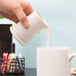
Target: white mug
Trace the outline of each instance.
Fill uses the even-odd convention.
[[[71,71],[71,67],[70,62],[71,64],[71,59],[74,57],[76,57],[76,54],[70,54],[71,49],[68,47],[41,47],[37,48],[37,64],[36,62],[37,66],[37,76],[70,76]]]
[[[36,11],[34,11],[34,12],[30,14],[27,18],[28,18],[29,25],[29,29],[28,27],[27,29],[22,26],[20,22],[15,25],[11,26],[10,29],[10,30],[13,35],[22,45],[26,45],[34,36],[44,28],[46,28],[48,24],[47,23],[44,19],[41,15],[39,15],[41,14]]]

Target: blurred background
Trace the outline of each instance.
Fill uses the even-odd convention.
[[[40,12],[44,17],[48,23],[50,27],[51,31],[50,32],[50,46],[66,46],[71,47],[71,53],[75,53],[76,51],[76,0],[26,0],[30,2],[31,2],[32,5],[34,9]],[[46,35],[46,31],[45,29],[43,30],[37,35],[25,46],[23,46],[20,44],[13,38],[13,41],[16,45],[16,54],[17,54],[21,53],[24,57],[25,55],[25,67],[28,68],[36,68],[36,48],[42,46],[46,46],[46,42],[47,38]],[[13,25],[15,24],[11,21],[5,18],[1,19],[0,20],[0,24],[13,24]],[[71,62],[71,67],[76,67],[76,58],[73,58]]]

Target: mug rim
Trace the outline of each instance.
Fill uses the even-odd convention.
[[[48,47],[38,47],[37,50],[40,49],[44,50],[42,49],[46,50],[44,49],[51,50],[49,49],[54,50],[70,50],[72,48],[65,46],[52,46]]]

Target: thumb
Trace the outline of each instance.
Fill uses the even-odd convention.
[[[18,19],[25,28],[27,28],[29,23],[28,22],[27,16],[26,15],[21,7],[22,6],[16,6],[13,10],[14,14],[16,15]]]

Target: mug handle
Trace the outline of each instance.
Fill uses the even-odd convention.
[[[73,60],[71,59],[75,57],[76,57],[76,53],[72,53],[74,54],[70,54],[69,61]]]

